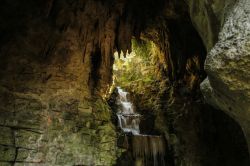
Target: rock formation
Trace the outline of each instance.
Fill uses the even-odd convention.
[[[241,126],[250,149],[250,89],[249,85],[250,19],[250,0],[197,1],[191,0],[176,1],[162,0],[147,0],[143,1],[127,0],[28,0],[24,2],[20,0],[2,0],[0,8],[0,165],[114,165],[121,154],[122,150],[117,147],[117,131],[111,119],[111,110],[103,97],[109,89],[112,81],[112,67],[114,60],[114,52],[122,53],[131,52],[131,38],[142,39],[154,42],[158,51],[159,65],[163,74],[161,78],[168,78],[168,82],[163,83],[166,89],[160,99],[163,106],[156,119],[159,132],[164,133],[166,139],[172,147],[173,158],[185,164],[202,165],[199,158],[193,157],[201,151],[197,144],[202,142],[199,133],[204,137],[203,129],[208,126],[194,121],[201,121],[212,126],[212,120],[227,127],[232,127],[237,136],[241,136],[240,130],[237,134],[237,123]],[[199,85],[205,77],[204,62],[206,57],[205,67],[208,77],[201,85],[202,92],[207,102],[230,116],[233,120],[220,113],[202,113],[203,108],[209,110],[210,106],[200,106],[202,97],[199,92]],[[188,134],[198,123],[201,127]],[[192,145],[187,144],[186,139],[193,139]],[[238,141],[240,145],[244,144],[243,138]],[[218,136],[223,140],[225,136]],[[224,131],[214,126],[219,131]],[[228,135],[233,138],[233,133]],[[225,119],[220,123],[220,119]]]
[[[229,0],[225,0],[220,2],[201,2],[198,7],[193,1],[189,1],[191,17],[201,35],[206,46],[207,46],[208,54],[205,65],[205,69],[208,75],[208,77],[201,85],[202,90],[206,100],[211,104],[224,111],[239,123],[243,130],[249,145],[250,143],[250,132],[249,128],[250,122],[249,123],[250,111],[250,95],[249,97],[250,90],[249,81],[250,77],[249,70],[250,69],[249,62],[250,58],[249,55],[250,49],[249,45],[250,37],[250,12],[249,8],[250,4],[249,1],[242,0],[238,1]],[[201,20],[202,11],[205,11],[206,15],[205,14],[206,21]],[[203,35],[207,34],[207,36]]]

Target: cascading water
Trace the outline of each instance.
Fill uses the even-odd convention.
[[[136,113],[133,103],[129,100],[129,93],[124,91],[119,87],[117,87],[119,96],[118,95],[117,103],[120,107],[117,113],[118,120],[118,124],[124,133],[132,133],[132,142],[133,156],[135,157],[137,165],[144,166],[149,165],[160,166],[164,166],[165,148],[165,142],[162,136],[150,135],[142,134],[141,135],[139,126],[140,124],[140,118],[142,117],[140,114]],[[153,163],[148,164],[147,161],[153,160]]]
[[[132,142],[133,154],[136,159],[141,158],[143,163],[142,165],[147,165],[147,159],[152,160],[154,160],[153,161],[152,165],[150,162],[150,165],[159,166],[159,165],[164,166],[165,160],[164,162],[165,150],[165,144],[164,140],[161,136],[145,135],[135,135],[134,137],[133,135]]]
[[[123,131],[127,133],[131,132],[132,134],[137,135],[140,133],[139,127],[140,119],[140,115],[136,113],[135,113],[133,104],[129,101],[128,100],[128,92],[124,92],[120,87],[118,87],[118,91],[119,95],[118,103],[121,107],[117,114],[118,118],[119,126]]]

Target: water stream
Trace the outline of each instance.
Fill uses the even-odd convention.
[[[137,135],[140,133],[139,125],[140,121],[140,114],[136,113],[133,104],[129,101],[128,100],[128,92],[123,91],[122,89],[118,87],[118,92],[119,96],[118,103],[121,107],[117,114],[118,118],[119,126],[123,131],[127,133],[131,132],[132,134]]]
[[[118,124],[121,129],[124,133],[132,133],[132,143],[133,155],[136,160],[137,165],[144,166],[149,165],[160,166],[164,166],[165,146],[165,142],[162,136],[153,135],[141,134],[140,131],[140,120],[143,116],[141,115],[135,111],[135,108],[133,104],[129,98],[129,93],[125,91],[119,87],[117,87],[119,96],[118,95],[117,103],[120,107],[117,113],[118,120]],[[153,161],[152,164],[147,164],[148,159],[149,160]]]

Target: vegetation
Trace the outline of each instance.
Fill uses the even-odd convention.
[[[150,110],[154,111],[159,109],[159,99],[165,90],[166,84],[166,79],[164,78],[162,73],[165,69],[164,65],[160,61],[160,52],[157,47],[153,42],[149,41],[145,41],[141,40],[141,41],[132,40],[132,53],[126,56],[126,58],[123,57],[119,58],[116,54],[116,60],[114,66],[114,78],[115,86],[119,86],[131,92],[135,99],[141,110]]]

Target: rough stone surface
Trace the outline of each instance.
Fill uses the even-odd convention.
[[[206,99],[209,103],[223,110],[236,120],[241,126],[244,132],[246,138],[250,148],[250,120],[249,122],[250,114],[250,83],[249,85],[250,75],[249,73],[250,67],[250,2],[246,0],[241,0],[236,3],[232,9],[225,18],[225,21],[221,28],[219,35],[218,41],[211,50],[208,55],[206,60],[205,67],[208,74],[208,78],[201,84],[201,88]]]
[[[187,2],[188,6],[189,13],[193,23],[199,33],[199,34],[203,40],[203,42],[207,49],[207,51],[211,50],[211,49],[218,40],[218,35],[221,29],[221,27],[224,23],[227,16],[230,12],[236,2],[236,0],[222,0],[218,1],[208,0],[210,1],[204,0],[197,1],[193,0],[184,0]]]
[[[131,42],[132,36],[138,37],[148,21],[160,13],[165,6],[165,0],[148,0],[144,1],[116,0],[99,1],[87,0],[36,0],[38,1],[28,0],[25,3],[21,0],[2,0],[0,8],[0,102],[0,125],[4,130],[0,130],[0,145],[7,146],[6,161],[17,162],[24,165],[28,162],[37,164],[60,165],[112,165],[119,154],[116,147],[116,136],[115,129],[110,120],[110,110],[100,98],[100,95],[104,95],[111,83],[112,73],[113,55],[115,51],[122,52],[131,51]],[[14,158],[12,155],[14,147]]]
[[[83,57],[83,35],[79,34],[85,22],[81,22],[83,18],[76,18],[77,16],[82,17],[92,9],[90,8],[84,13],[79,9],[85,6],[78,1],[73,3],[67,1],[40,1],[23,3],[20,1],[4,1],[1,6],[0,31],[6,34],[1,33],[0,62],[0,151],[0,165],[9,165],[9,163],[22,166],[31,165],[58,165],[62,166],[75,165],[110,165],[114,164],[116,159],[119,154],[119,150],[116,146],[116,130],[110,119],[111,111],[100,95],[109,84],[111,59],[101,63],[100,76],[102,81],[98,84],[93,84],[96,74],[99,69],[93,69],[97,62],[93,58],[90,52]],[[50,6],[54,9],[42,6],[46,4]],[[90,48],[86,51],[95,51]],[[94,91],[98,88],[102,90]],[[87,20],[92,18],[86,17]],[[73,22],[74,19],[79,20]],[[94,99],[93,94],[96,94]]]

